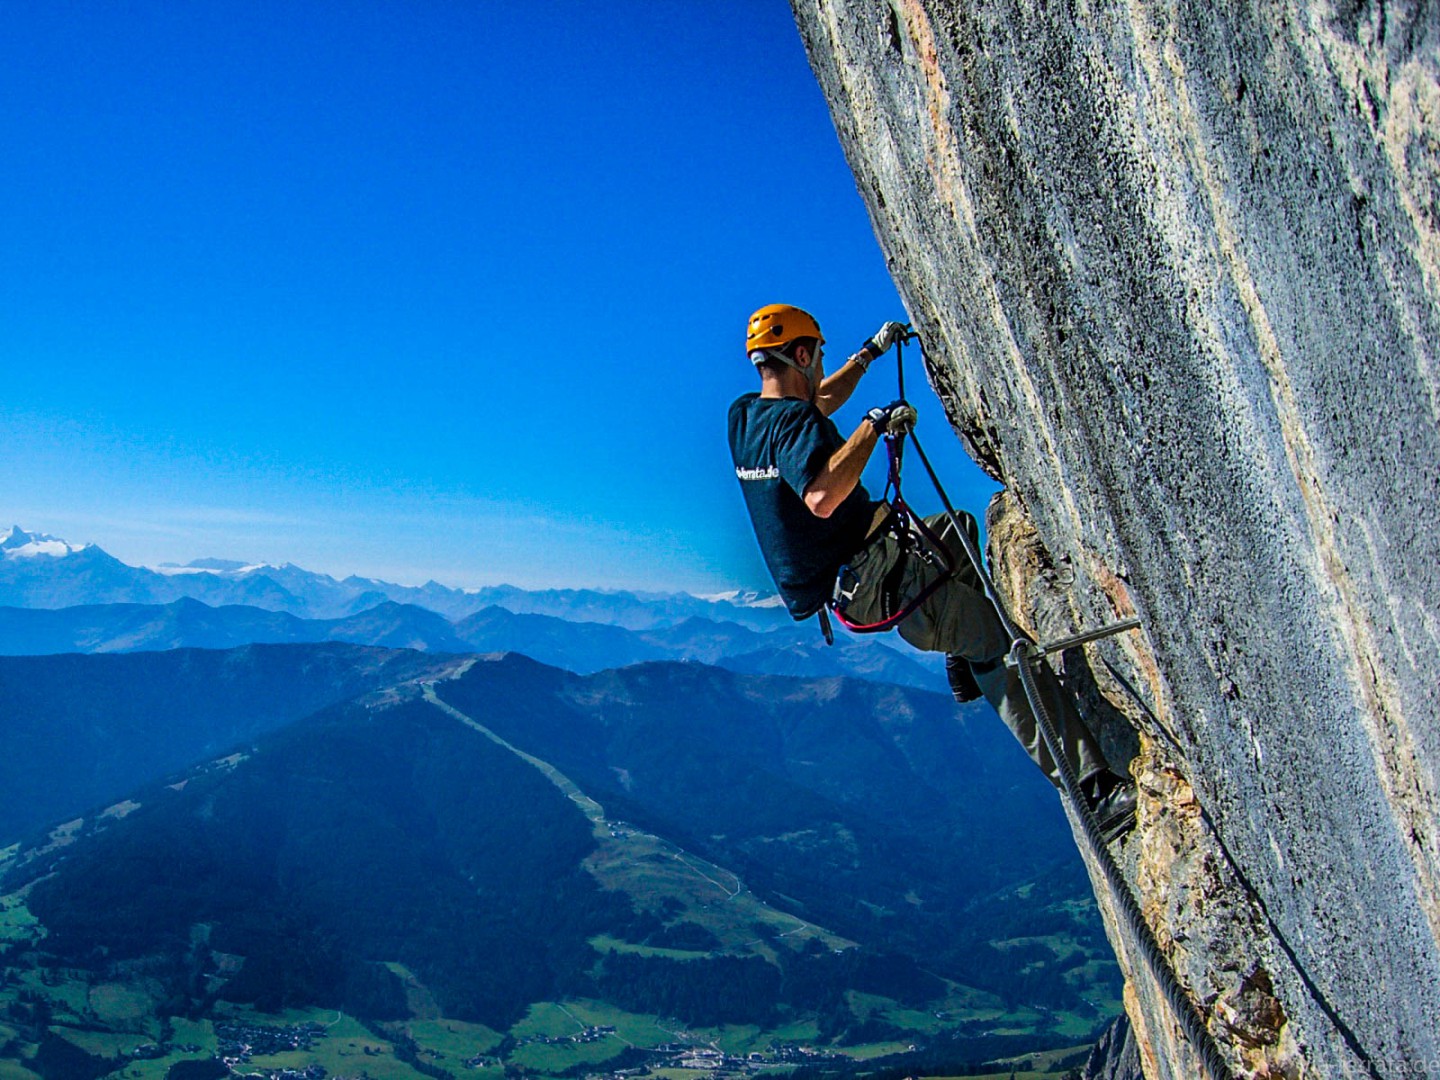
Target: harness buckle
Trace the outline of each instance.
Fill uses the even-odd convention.
[[[853,600],[862,580],[851,568],[848,563],[840,567],[837,574],[831,602],[837,612],[843,614],[849,604]]]

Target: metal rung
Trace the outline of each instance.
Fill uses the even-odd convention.
[[[1046,655],[1058,653],[1070,648],[1138,628],[1142,625],[1139,617],[1132,617],[1098,629],[1078,634],[1038,647],[1040,652]]]

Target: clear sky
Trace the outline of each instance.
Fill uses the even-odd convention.
[[[7,7],[0,43],[0,252],[0,531],[13,522],[148,564],[210,556],[278,562],[415,583],[768,589],[724,445],[725,407],[755,382],[742,351],[745,319],[761,303],[796,302],[819,316],[834,360],[854,349],[887,318],[905,318],[784,0],[608,0],[604,3],[469,0],[128,2],[40,0]],[[991,488],[960,452],[911,355],[907,375],[926,442],[963,502],[978,509]],[[894,397],[893,359],[881,360],[837,419],[847,432],[869,406]]]

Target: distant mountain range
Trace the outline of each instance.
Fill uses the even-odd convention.
[[[100,653],[187,648],[229,648],[248,643],[297,643],[327,641],[455,653],[515,651],[580,674],[651,660],[693,660],[755,674],[847,675],[919,687],[943,687],[937,659],[891,649],[883,638],[842,636],[827,648],[813,624],[796,624],[781,609],[754,598],[703,599],[682,594],[645,596],[589,590],[526,591],[504,586],[468,592],[431,584],[415,589],[357,577],[342,581],[295,567],[246,566],[204,559],[184,568],[159,571],[125,565],[93,545],[81,547],[15,527],[0,545],[0,654]],[[327,617],[312,617],[314,611],[341,612]]]
[[[773,629],[790,621],[776,598],[732,593],[710,599],[683,594],[641,594],[584,589],[527,591],[505,585],[474,589],[453,589],[432,581],[416,588],[355,576],[339,579],[289,564],[277,566],[201,558],[183,566],[139,567],[125,564],[94,544],[75,546],[62,539],[13,527],[0,544],[0,605],[49,609],[98,604],[167,604],[185,597],[213,606],[243,605],[315,619],[338,619],[367,610],[385,601],[420,607],[457,621],[491,606],[523,614],[544,614],[574,622],[603,622],[638,631],[669,625],[694,617],[730,622],[758,630]]]

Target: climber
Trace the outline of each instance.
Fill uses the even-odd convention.
[[[812,315],[789,304],[760,307],[749,321],[745,350],[761,378],[761,390],[740,396],[730,407],[727,425],[735,470],[766,565],[793,619],[802,620],[840,604],[849,620],[877,624],[907,607],[906,597],[920,602],[897,622],[900,636],[919,649],[946,653],[946,672],[955,698],[963,703],[983,694],[1051,782],[1059,786],[1059,773],[1044,745],[1016,672],[1003,660],[1011,645],[946,515],[926,518],[923,526],[949,550],[948,568],[899,534],[887,503],[872,500],[860,480],[864,468],[883,435],[908,430],[916,421],[915,410],[902,399],[871,409],[847,439],[829,417],[848,400],[872,363],[908,334],[903,323],[887,322],[830,376],[824,371],[824,335]],[[1108,765],[1092,732],[1084,724],[1047,665],[1037,671],[1041,691],[1059,728],[1060,740],[1107,839],[1118,838],[1134,822],[1134,784]],[[972,516],[959,515],[973,539],[979,534]]]

